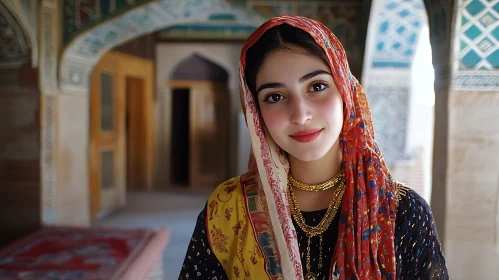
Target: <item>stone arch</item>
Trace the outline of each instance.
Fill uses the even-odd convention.
[[[429,164],[431,159],[429,143],[431,136],[430,128],[424,133],[417,133],[418,139],[417,146],[410,141],[410,137],[415,135],[413,127],[414,119],[413,111],[417,108],[428,114],[423,125],[431,125],[431,108],[423,108],[417,107],[416,96],[413,87],[413,65],[417,47],[419,46],[422,29],[428,26],[425,7],[422,0],[412,0],[408,1],[396,0],[374,0],[371,7],[371,13],[368,31],[362,81],[369,99],[373,116],[376,138],[387,163],[390,167],[394,177],[409,184],[423,196],[426,196],[426,188],[429,182]],[[408,168],[412,172],[407,172]]]
[[[93,66],[107,50],[142,34],[146,34],[160,29],[180,24],[206,20],[212,15],[229,13],[234,15],[235,23],[257,26],[264,20],[258,16],[249,13],[242,8],[232,6],[225,1],[213,0],[204,0],[194,4],[184,0],[181,5],[175,1],[159,1],[144,5],[114,19],[108,21],[80,35],[71,41],[64,50],[60,59],[59,84],[61,90],[74,91],[84,91],[88,86],[88,76]]]
[[[169,78],[172,80],[200,80],[225,83],[228,81],[229,75],[227,71],[222,67],[208,59],[196,53],[195,53],[188,57],[187,57],[178,63],[172,71]]]
[[[42,162],[41,166],[42,180],[42,224],[51,224],[86,225],[90,224],[88,189],[87,147],[89,142],[88,128],[89,110],[89,77],[94,66],[106,51],[135,37],[178,24],[207,21],[210,17],[219,14],[231,14],[234,23],[257,27],[264,19],[255,13],[249,12],[242,6],[234,6],[225,0],[175,1],[164,0],[158,1],[120,1],[123,10],[113,6],[113,13],[103,20],[78,27],[70,20],[70,29],[58,19],[60,14],[67,15],[66,8],[75,9],[75,1],[63,1],[64,7],[60,7],[57,0],[42,0],[40,12],[41,22],[40,59],[40,86],[42,90],[42,119],[41,138]],[[81,213],[78,219],[71,218],[71,213]],[[76,201],[76,203],[62,205],[63,201]],[[65,26],[58,29],[53,26]],[[62,164],[60,160],[69,161]],[[57,186],[64,184],[64,188]]]
[[[37,41],[36,30],[33,26],[36,26],[29,18],[30,7],[23,7],[19,1],[2,1],[0,4],[0,27],[2,30],[0,39],[2,48],[0,50],[0,68],[5,69],[15,69],[26,65],[31,61],[32,66],[36,68],[38,55],[38,45]]]

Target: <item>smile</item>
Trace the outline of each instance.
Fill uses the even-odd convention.
[[[303,143],[310,142],[314,140],[320,135],[323,130],[324,129],[315,129],[313,130],[309,130],[301,131],[291,135],[289,136],[291,137],[295,140]]]

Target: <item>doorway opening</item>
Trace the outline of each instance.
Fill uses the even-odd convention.
[[[190,121],[189,117],[190,113],[190,90],[187,88],[181,88],[177,89],[173,89],[172,96],[172,123],[171,156],[171,181],[173,185],[178,186],[187,187],[189,184],[190,144],[190,139],[189,135]]]

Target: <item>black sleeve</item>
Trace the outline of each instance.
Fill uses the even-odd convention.
[[[401,198],[398,208],[395,229],[395,245],[397,257],[397,279],[401,280],[414,279],[428,279],[432,280],[437,279],[448,280],[449,278],[441,245],[430,207],[424,199],[413,190],[409,190],[406,195]]]
[[[228,278],[222,266],[211,249],[208,241],[208,237],[206,225],[206,205],[204,210],[199,214],[194,232],[190,242],[182,268],[179,276],[179,280],[198,279],[210,279],[215,280],[228,279]]]

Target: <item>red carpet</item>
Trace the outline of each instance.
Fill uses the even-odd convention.
[[[61,228],[54,227],[43,229],[8,247],[0,252],[0,280],[7,279],[34,279],[38,280],[59,279],[71,280],[76,279],[108,280],[113,279],[127,279],[133,275],[146,274],[148,269],[160,258],[169,236],[165,230],[159,231],[136,229],[129,229]]]

